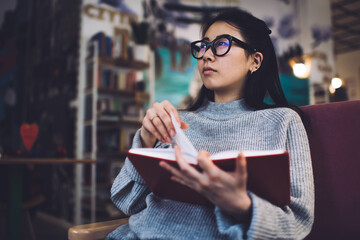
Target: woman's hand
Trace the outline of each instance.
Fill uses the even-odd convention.
[[[175,145],[175,154],[179,169],[175,168],[164,162],[160,162],[160,166],[164,168],[173,174],[172,179],[173,180],[189,187],[200,193],[210,200],[214,205],[218,206],[223,210],[240,221],[249,219],[250,217],[251,200],[247,193],[246,185],[247,181],[247,174],[246,161],[245,157],[240,153],[236,159],[235,170],[234,172],[226,172],[217,167],[209,158],[210,154],[204,150],[200,151],[197,158],[199,167],[204,170],[201,172],[189,165],[182,155],[179,147]]]
[[[156,102],[152,104],[151,108],[148,109],[144,118],[142,122],[142,125],[140,133],[141,138],[145,147],[153,147],[156,141],[156,139],[165,143],[166,142],[171,143],[172,141],[171,137],[175,136],[175,130],[171,120],[170,114],[172,111],[176,119],[180,124],[180,128],[184,129],[188,128],[188,124],[180,120],[178,113],[174,106],[169,102],[170,101],[165,100],[160,103]]]

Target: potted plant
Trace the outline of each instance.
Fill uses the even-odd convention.
[[[135,44],[133,48],[133,54],[134,60],[145,62],[148,62],[149,52],[149,23],[143,21],[139,23],[135,22],[136,21],[131,21],[132,34]]]

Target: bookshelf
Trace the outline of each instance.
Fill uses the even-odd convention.
[[[90,157],[96,160],[96,164],[83,168],[81,207],[82,223],[109,220],[119,217],[121,213],[113,205],[110,198],[110,190],[113,180],[119,172],[126,157],[125,152],[131,147],[132,139],[135,133],[141,126],[141,122],[148,104],[151,102],[151,95],[145,88],[149,81],[151,70],[149,63],[134,60],[120,56],[108,56],[110,51],[103,51],[104,46],[98,46],[103,43],[90,38],[87,47],[87,55],[85,59],[85,74],[81,100],[83,108],[81,124],[77,126],[82,129],[82,139],[81,152],[83,157]],[[144,72],[148,73],[145,79]]]

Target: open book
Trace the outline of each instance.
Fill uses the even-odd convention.
[[[275,150],[271,151],[242,151],[247,160],[247,168],[248,174],[247,189],[259,196],[278,206],[284,206],[290,204],[290,184],[289,161],[289,156],[288,152],[281,150]],[[177,166],[174,149],[170,148],[163,149],[157,148],[133,148],[128,151],[128,157],[145,182],[153,193],[161,197],[174,200],[191,203],[211,206],[212,205],[205,197],[193,190],[179,183],[175,182],[170,179],[171,173],[159,166],[159,161],[165,161],[176,168]],[[201,171],[196,162],[197,152],[180,127],[172,115],[173,122],[176,132],[175,141],[180,146],[183,155],[186,160],[197,169]],[[211,158],[216,165],[225,171],[233,171],[235,168],[235,160],[240,150],[222,152],[212,155]]]

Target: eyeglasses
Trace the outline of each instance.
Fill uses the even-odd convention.
[[[251,52],[256,52],[257,50],[246,43],[232,36],[225,34],[226,35],[221,35],[217,37],[212,41],[208,43],[205,39],[201,40],[195,41],[191,43],[191,52],[194,58],[198,59],[202,59],[206,51],[207,51],[210,47],[214,55],[219,56],[223,56],[228,53],[231,47],[233,41],[240,47]]]

